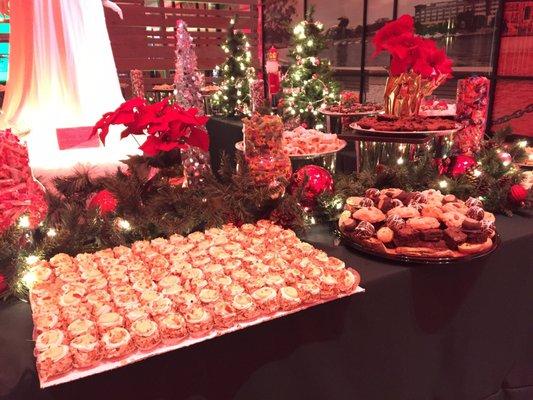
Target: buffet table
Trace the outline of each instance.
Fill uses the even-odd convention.
[[[401,266],[357,254],[340,245],[336,247],[327,225],[314,226],[304,239],[360,270],[366,293],[325,304],[296,314],[95,376],[43,390],[39,390],[31,339],[32,323],[28,304],[13,300],[0,304],[0,398],[17,399],[93,399],[97,398],[156,399],[365,399],[445,399],[462,400],[533,399],[533,268],[533,258],[530,248],[533,238],[532,216],[498,217],[497,226],[503,240],[501,248],[488,257],[468,263],[445,266]]]

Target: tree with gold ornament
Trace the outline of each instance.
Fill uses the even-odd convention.
[[[323,117],[318,110],[323,104],[330,104],[338,100],[338,85],[332,78],[331,61],[318,56],[326,47],[326,40],[323,30],[323,24],[314,20],[312,11],[307,19],[298,23],[293,30],[292,45],[289,54],[294,60],[294,64],[290,67],[282,83],[284,90],[283,115],[286,120],[296,118],[309,128],[323,129]]]
[[[222,50],[229,56],[222,65],[216,67],[215,71],[218,75],[220,88],[212,97],[212,104],[215,111],[218,115],[231,116],[251,115],[251,96],[250,94],[251,84],[255,78],[255,70],[252,66],[252,57],[248,40],[245,34],[235,28],[236,21],[236,17],[231,19],[226,40],[222,46]]]

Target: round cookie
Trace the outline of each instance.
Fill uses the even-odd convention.
[[[458,212],[464,215],[468,212],[468,208],[463,202],[459,202],[455,202],[447,203],[443,205],[442,210],[448,212]]]
[[[491,222],[495,222],[496,220],[496,219],[493,213],[486,211],[484,213],[484,220],[490,221]]]
[[[375,207],[365,207],[358,210],[352,214],[352,217],[359,220],[371,223],[376,223],[384,221],[386,218],[385,214],[382,211]]]
[[[385,227],[381,227],[377,232],[377,238],[384,243],[389,243],[393,240],[394,234],[394,233],[391,228]]]
[[[492,247],[493,243],[491,239],[489,238],[483,243],[478,244],[468,243],[464,243],[458,246],[459,253],[460,252],[464,254],[477,254],[488,250]]]
[[[383,194],[387,196],[392,198],[396,198],[402,191],[402,189],[394,188],[388,188],[390,189],[385,189],[381,191],[381,194]]]
[[[403,218],[406,218],[419,217],[420,215],[419,211],[412,207],[400,206],[392,209],[387,212],[387,215],[397,215]]]
[[[449,195],[445,195],[442,200],[443,203],[449,203],[458,201],[456,196],[452,194],[447,194]]]
[[[432,189],[428,189],[421,192],[421,193],[426,196],[427,200],[427,203],[438,204],[442,203],[444,196],[439,190]]]
[[[407,225],[413,229],[418,230],[422,230],[435,229],[440,227],[440,224],[437,218],[431,217],[415,217],[407,220]]]
[[[443,212],[440,207],[433,205],[424,205],[421,211],[421,215],[424,217],[433,217],[438,219],[442,219]]]
[[[448,227],[461,227],[462,224],[466,216],[456,211],[449,211],[443,213],[441,219],[441,221],[445,223]]]

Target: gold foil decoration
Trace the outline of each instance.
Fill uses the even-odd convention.
[[[389,76],[386,83],[384,99],[385,113],[400,117],[418,115],[423,98],[432,94],[434,90],[446,80],[447,75],[441,74],[435,79],[423,79],[420,74],[412,72],[408,72],[395,76]]]

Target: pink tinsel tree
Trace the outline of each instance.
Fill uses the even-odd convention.
[[[176,24],[176,62],[174,82],[175,84],[175,94],[177,103],[186,108],[194,107],[202,111],[203,107],[203,100],[200,90],[202,86],[202,76],[197,70],[197,57],[195,51],[195,46],[191,36],[188,32],[186,23],[182,20],[178,20]]]

